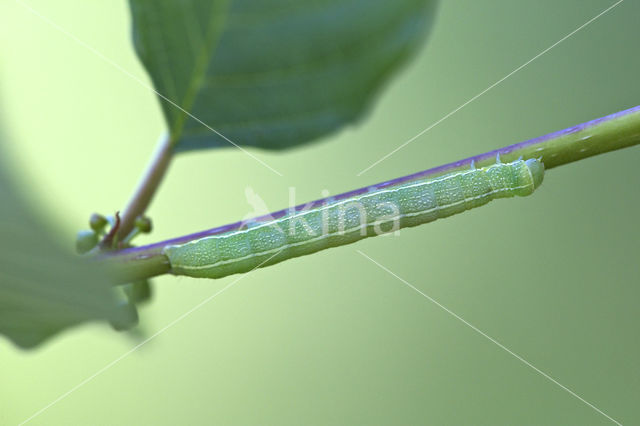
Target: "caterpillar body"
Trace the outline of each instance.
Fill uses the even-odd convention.
[[[435,178],[426,178],[394,187],[379,189],[347,199],[337,201],[307,210],[295,211],[278,219],[222,234],[206,237],[183,244],[166,246],[163,251],[169,260],[172,273],[203,278],[218,278],[237,273],[247,272],[255,268],[271,265],[291,258],[313,253],[328,248],[352,243],[364,238],[426,223],[484,205],[494,199],[530,195],[543,181],[544,165],[536,158],[505,163],[499,163],[486,167],[456,172]]]

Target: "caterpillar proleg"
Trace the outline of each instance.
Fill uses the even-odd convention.
[[[327,248],[349,244],[368,237],[426,223],[484,205],[494,199],[530,195],[543,181],[544,165],[536,158],[496,164],[486,167],[456,172],[435,178],[426,178],[394,187],[380,189],[306,210],[296,211],[278,219],[228,233],[206,237],[183,244],[166,246],[163,251],[169,260],[172,273],[203,278],[218,278],[237,273],[247,272],[255,268],[274,264],[291,258],[313,253]]]

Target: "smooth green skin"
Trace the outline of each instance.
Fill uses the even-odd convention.
[[[407,184],[429,178],[434,179],[446,174],[468,170],[470,164],[489,166],[494,163],[497,153],[503,160],[512,161],[520,157],[525,159],[536,158],[543,162],[546,170],[596,155],[640,144],[640,106],[632,108],[533,139],[518,143],[425,171],[418,176],[408,176]],[[172,268],[164,252],[165,246],[172,244],[160,242],[152,245],[140,247],[133,251],[117,252],[111,253],[102,260],[109,263],[116,275],[117,282],[124,283],[169,273]],[[186,239],[180,244],[187,244]]]
[[[219,278],[236,273],[240,273],[325,249],[352,243],[364,238],[395,231],[400,228],[415,226],[453,215],[486,204],[493,199],[529,195],[543,182],[544,166],[539,160],[530,159],[506,163],[498,163],[488,167],[452,173],[436,179],[426,179],[397,187],[373,190],[369,193],[312,209],[299,211],[273,221],[250,226],[246,229],[200,239],[181,245],[168,246],[163,250],[171,263],[172,273],[203,278]]]

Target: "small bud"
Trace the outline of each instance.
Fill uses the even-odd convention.
[[[97,234],[93,231],[89,230],[82,230],[77,233],[76,240],[76,252],[79,254],[84,254],[88,252],[92,249],[97,246],[98,242],[98,238]]]
[[[141,216],[137,218],[136,217],[135,226],[140,232],[145,233],[150,233],[152,229],[152,223],[150,218]]]
[[[148,280],[144,280],[127,284],[123,287],[124,292],[131,303],[138,304],[149,301],[152,296],[152,290],[150,284]]]
[[[93,213],[90,218],[89,222],[91,229],[93,229],[96,233],[100,232],[104,229],[108,222],[106,218],[102,215],[97,213]]]
[[[138,324],[139,320],[137,311],[135,307],[131,302],[127,301],[121,301],[116,308],[115,318],[111,319],[110,323],[113,329],[117,331],[121,331],[128,330],[134,327]]]

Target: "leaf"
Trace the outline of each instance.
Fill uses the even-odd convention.
[[[11,179],[6,167],[6,156],[0,151],[0,334],[4,334],[17,345],[24,348],[34,347],[62,330],[86,321],[99,320],[108,321],[118,329],[137,322],[136,310],[129,305],[118,302],[113,287],[106,277],[105,271],[64,250],[48,229],[30,209],[20,195],[15,180]]]
[[[135,48],[162,99],[162,108],[178,151],[232,145],[226,138],[236,144],[272,149],[282,149],[313,140],[360,118],[371,103],[376,92],[388,78],[420,44],[430,24],[436,0],[130,0]]]

